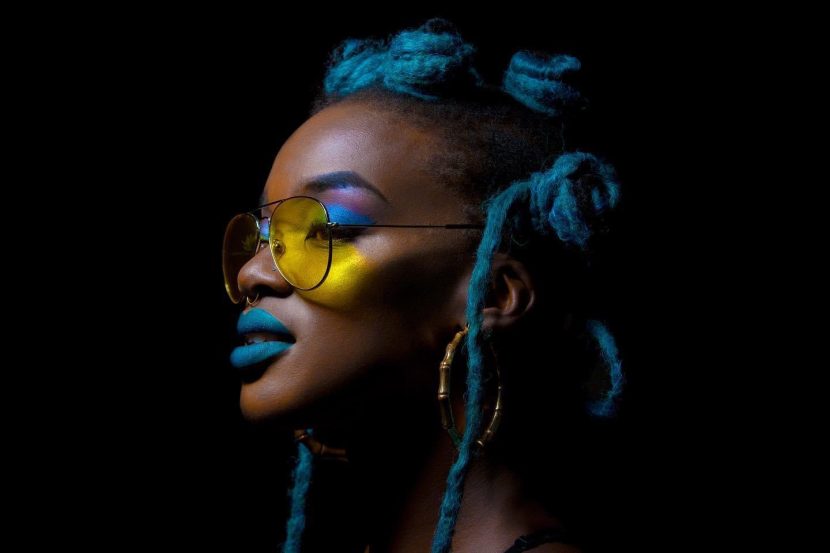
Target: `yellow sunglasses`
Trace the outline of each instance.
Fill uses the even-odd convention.
[[[226,290],[233,303],[239,303],[243,297],[238,284],[238,275],[243,266],[259,252],[261,242],[267,240],[276,268],[291,286],[300,290],[311,290],[320,286],[325,280],[331,267],[333,233],[342,229],[379,227],[413,228],[482,229],[483,225],[469,224],[418,225],[414,224],[347,224],[331,221],[327,207],[315,198],[307,196],[294,196],[264,204],[254,210],[234,216],[226,227],[223,244],[222,263]],[[257,212],[270,205],[275,205],[265,232]]]

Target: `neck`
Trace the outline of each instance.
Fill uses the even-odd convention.
[[[360,425],[365,431],[350,434],[348,451],[350,461],[367,506],[366,519],[370,553],[422,553],[430,550],[449,471],[457,453],[447,433],[441,426],[436,402],[420,406],[388,406],[385,411],[375,413],[372,423]],[[490,460],[486,455],[473,460],[466,475],[462,503],[455,529],[453,544],[453,552],[501,553],[511,546],[517,537],[545,527],[559,526],[559,521],[545,512],[541,505],[529,499],[522,491],[522,481],[513,471]],[[454,403],[456,426],[463,431],[463,406]]]

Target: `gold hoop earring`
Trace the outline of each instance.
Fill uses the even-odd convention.
[[[345,448],[334,448],[326,445],[316,438],[308,433],[305,429],[299,429],[294,431],[295,442],[300,442],[305,444],[313,455],[322,459],[339,461],[340,462],[349,462]]]
[[[245,297],[247,306],[253,306],[258,302],[259,298],[259,294],[258,292],[253,302],[249,299],[247,295]]]
[[[438,400],[443,428],[448,432],[456,448],[460,448],[461,437],[455,426],[450,397],[451,368],[456,350],[462,339],[467,333],[469,329],[469,324],[463,329],[457,332],[451,342],[447,345],[445,355],[439,367],[439,381]],[[495,405],[491,418],[484,432],[476,441],[480,449],[484,448],[493,438],[502,417],[502,385],[497,361],[495,362],[495,371],[497,378],[497,393]],[[491,352],[496,356],[491,344]]]

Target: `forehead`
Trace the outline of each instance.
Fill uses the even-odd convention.
[[[309,119],[288,138],[277,155],[264,191],[265,200],[270,201],[302,193],[300,185],[322,174],[344,171],[351,171],[378,189],[387,199],[392,210],[420,211],[426,206],[449,206],[456,203],[454,193],[431,173],[437,151],[443,146],[437,134],[414,126],[399,116],[361,103],[342,103],[324,109]],[[449,217],[453,209],[446,209]]]

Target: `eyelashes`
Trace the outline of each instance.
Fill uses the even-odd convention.
[[[367,230],[361,227],[335,227],[330,230],[331,234],[331,239],[333,244],[340,244],[352,242]],[[325,223],[315,223],[309,230],[307,239],[328,242],[327,228]]]
[[[335,221],[343,225],[362,225],[358,227],[338,226],[331,229],[332,245],[345,245],[354,242],[369,229],[366,227],[375,224],[374,220],[366,214],[353,210],[343,205],[335,203],[327,204],[327,208],[329,215],[331,221]]]
[[[348,227],[336,227],[331,231],[332,235],[332,241],[341,243],[354,241],[365,232],[366,228]]]

